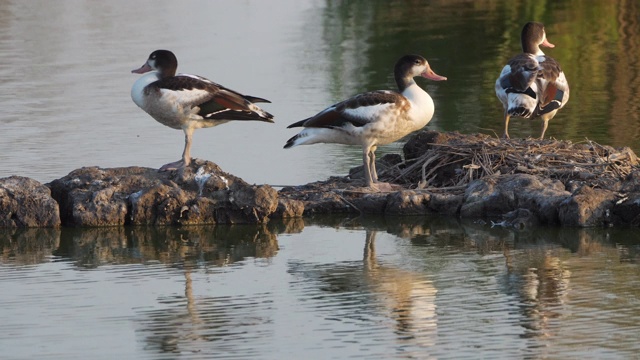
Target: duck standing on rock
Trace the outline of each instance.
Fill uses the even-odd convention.
[[[131,94],[134,103],[162,124],[175,129],[182,129],[185,134],[185,145],[181,160],[161,166],[160,171],[174,170],[186,167],[191,163],[190,151],[193,133],[195,129],[212,127],[234,120],[255,120],[273,123],[273,116],[253,103],[258,102],[271,102],[265,99],[241,94],[220,85],[200,76],[187,74],[176,74],[177,64],[177,57],[169,50],[157,50],[152,52],[143,66],[131,72],[139,74],[150,72],[137,80],[132,87]]]
[[[517,116],[531,119],[539,117],[544,121],[540,139],[543,139],[548,123],[569,100],[569,86],[566,78],[557,61],[543,53],[539,46],[556,47],[547,40],[544,25],[537,22],[529,22],[522,28],[521,39],[523,53],[511,58],[502,71],[496,82],[495,88],[496,94],[504,106],[504,121],[505,127],[503,137],[509,139],[508,128],[510,116]]]
[[[288,128],[303,127],[305,128],[287,141],[284,148],[319,143],[333,143],[363,146],[364,184],[374,190],[382,190],[392,187],[388,184],[378,182],[375,164],[375,151],[377,146],[391,143],[427,125],[434,113],[434,103],[429,94],[417,85],[413,78],[419,76],[436,81],[446,80],[446,77],[438,75],[432,70],[424,57],[417,55],[407,55],[400,58],[395,65],[394,74],[399,92],[385,90],[373,91],[359,94],[331,106],[311,117],[289,125]]]

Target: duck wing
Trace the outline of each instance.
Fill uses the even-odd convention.
[[[218,120],[258,120],[262,121],[273,122],[273,115],[272,115],[256,106],[253,102],[269,102],[268,100],[256,97],[241,94],[200,76],[187,74],[179,74],[176,76],[159,80],[152,85],[162,91],[171,91],[180,105],[184,107],[199,108],[197,114],[207,119]]]
[[[535,99],[537,96],[535,92],[530,86],[537,80],[540,69],[539,64],[535,57],[529,54],[519,54],[509,60],[502,72],[499,81],[499,83],[506,93],[519,93],[526,94]]]
[[[540,90],[541,96],[539,103],[538,116],[560,108],[568,101],[569,88],[568,83],[559,63],[553,58],[546,56],[539,56],[539,62],[541,69],[538,75],[537,82]]]
[[[288,128],[301,127],[332,128],[338,128],[350,124],[356,127],[361,127],[375,121],[384,113],[390,110],[394,107],[399,107],[409,103],[401,94],[390,91],[380,90],[360,94],[338,103],[331,106],[309,118],[301,120],[288,126]]]

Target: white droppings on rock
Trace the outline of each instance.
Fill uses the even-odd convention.
[[[199,192],[199,196],[202,196],[202,193],[204,186],[209,178],[213,175],[209,173],[205,173],[204,167],[200,167],[197,171],[195,177],[194,175],[194,180],[195,180],[198,186]]]

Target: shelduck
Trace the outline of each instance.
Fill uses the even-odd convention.
[[[188,166],[191,161],[190,151],[193,133],[196,129],[212,127],[234,120],[244,121],[255,120],[273,123],[273,116],[253,103],[259,102],[270,103],[266,99],[241,94],[200,76],[187,74],[176,74],[177,66],[177,58],[170,50],[157,50],[152,52],[145,63],[139,68],[131,71],[138,74],[148,73],[137,80],[130,91],[133,102],[160,123],[174,129],[183,129],[185,136],[185,145],[181,160],[161,166],[160,171],[175,170]]]
[[[558,110],[565,106],[569,99],[569,87],[566,77],[557,61],[543,53],[539,46],[552,48],[556,46],[548,41],[543,24],[536,22],[529,22],[522,28],[521,39],[523,53],[515,56],[504,67],[495,85],[496,94],[504,106],[504,138],[509,138],[508,129],[509,121],[512,116],[517,116],[529,119],[540,117],[544,122],[540,139],[543,139],[549,122],[556,114]]]
[[[288,128],[301,127],[305,128],[287,141],[284,148],[319,143],[333,143],[362,146],[365,178],[365,185],[375,190],[379,190],[390,185],[379,182],[375,166],[375,153],[377,146],[392,143],[411,133],[424,127],[432,119],[434,112],[434,103],[430,95],[415,83],[414,77],[420,76],[437,82],[448,78],[436,74],[430,67],[426,59],[418,55],[407,55],[400,58],[395,65],[394,74],[399,92],[385,90],[373,91],[359,94],[331,106],[311,117],[291,124]]]

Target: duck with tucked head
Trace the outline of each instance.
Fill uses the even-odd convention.
[[[132,87],[131,94],[134,103],[163,125],[184,131],[185,137],[184,151],[180,160],[161,166],[160,171],[174,170],[189,166],[191,161],[190,150],[194,129],[213,127],[227,122],[237,120],[242,121],[255,120],[273,123],[273,116],[253,103],[258,102],[270,102],[265,99],[241,94],[200,76],[187,74],[176,74],[177,66],[176,56],[169,50],[157,50],[152,52],[145,63],[139,68],[131,72],[139,74],[148,73],[137,80]]]
[[[432,70],[424,57],[417,55],[407,55],[400,58],[395,65],[394,73],[399,92],[385,90],[373,91],[359,94],[331,106],[313,116],[289,125],[288,128],[303,127],[304,129],[287,141],[283,148],[320,143],[333,143],[363,146],[364,181],[366,186],[375,190],[390,188],[389,184],[379,183],[375,165],[375,152],[378,146],[394,142],[409,134],[422,128],[432,119],[434,112],[434,103],[429,94],[416,84],[414,78],[419,76],[436,81],[446,80],[446,77],[438,75]]]
[[[504,106],[504,138],[509,138],[508,129],[510,117],[517,116],[529,119],[542,118],[543,126],[540,139],[543,139],[548,123],[569,100],[569,85],[559,63],[554,59],[544,54],[539,46],[543,46],[552,48],[556,46],[549,42],[546,36],[544,25],[537,22],[529,22],[522,28],[521,39],[523,53],[511,58],[502,71],[495,85],[496,94]]]

